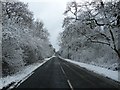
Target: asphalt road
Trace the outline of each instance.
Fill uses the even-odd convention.
[[[119,84],[118,83],[114,81],[99,75],[85,69],[73,64],[63,60],[57,57],[53,57],[52,59],[48,61],[36,70],[35,69],[35,73],[33,74],[26,80],[17,87],[15,88],[66,88],[74,90],[76,88],[118,88],[119,86]]]

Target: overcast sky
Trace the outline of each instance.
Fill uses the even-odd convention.
[[[65,11],[67,2],[72,1],[74,0],[19,0],[26,3],[28,3],[29,7],[29,9],[33,12],[35,20],[36,18],[37,20],[37,18],[43,21],[45,25],[45,26],[48,30],[50,34],[50,41],[54,48],[57,50],[59,49],[58,42],[57,38],[60,32],[63,31],[62,28],[62,24],[64,17],[63,12]],[[84,0],[76,0],[79,1],[86,1]]]

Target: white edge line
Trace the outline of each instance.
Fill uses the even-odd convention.
[[[14,88],[16,86],[17,87],[31,76],[34,72],[30,73],[29,75],[23,78],[23,80],[20,83],[18,83],[21,80],[17,81],[16,83],[11,86],[7,90],[13,89],[12,88]],[[18,85],[17,84],[18,84]],[[16,85],[17,85],[17,86]]]
[[[49,59],[42,62],[44,63],[40,63],[42,64],[38,67],[32,72],[25,77],[23,79],[16,87],[17,87],[26,80],[33,74],[36,69],[40,67],[44,64],[49,60],[52,58]],[[19,82],[19,81],[18,80],[18,82]]]
[[[35,72],[33,72],[30,74],[21,81],[16,87],[17,87],[26,80]]]
[[[42,64],[38,67],[32,72],[25,77],[23,79],[19,84],[18,83],[20,80],[18,81],[13,85],[8,88],[8,90],[12,89],[12,87],[13,89],[17,83],[18,85],[16,87],[17,87],[26,80],[33,74],[35,70],[44,64],[52,58],[53,57],[49,58],[48,60],[43,61],[43,63],[40,63]]]

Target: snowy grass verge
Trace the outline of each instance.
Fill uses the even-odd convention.
[[[118,73],[120,72],[116,71],[115,71],[104,68],[97,66],[89,64],[79,62],[68,59],[63,59],[65,58],[59,57],[62,59],[77,65],[81,67],[87,68],[86,69],[94,72],[101,75],[112,79],[116,81],[120,82],[120,80],[118,78]]]
[[[31,65],[25,66],[24,69],[11,76],[8,76],[0,79],[0,89],[4,88],[2,87],[7,87],[9,85],[14,82],[15,84],[12,86],[9,88],[13,88],[14,86],[16,84],[21,81],[22,83],[24,81],[34,73],[34,69],[35,70],[42,65],[52,58],[56,56],[51,56],[53,57],[47,58],[42,62],[35,63]]]

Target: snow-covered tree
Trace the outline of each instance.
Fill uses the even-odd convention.
[[[28,5],[23,3],[24,2],[17,2],[11,1],[13,2],[2,2],[2,22],[3,20],[2,27],[2,55],[3,71],[3,75],[10,74],[12,74],[16,72],[26,65],[28,65],[44,59],[44,58],[52,56],[53,52],[54,54],[54,50],[53,48],[50,44],[49,39],[49,34],[47,30],[44,26],[43,22],[38,20],[35,21],[33,17],[33,13],[28,9]]]
[[[69,5],[68,3],[67,10],[66,9],[65,14],[69,12],[70,12],[75,16],[70,19],[74,19],[75,21],[77,20],[82,22],[80,23],[84,23],[85,26],[90,26],[90,29],[94,30],[92,31],[94,32],[89,34],[91,35],[88,35],[84,34],[85,37],[90,41],[94,43],[98,43],[107,45],[111,47],[117,54],[120,59],[120,53],[118,47],[117,49],[118,42],[117,38],[118,38],[119,20],[119,15],[120,11],[119,6],[120,1],[114,2],[116,1],[112,2],[108,2],[104,4],[102,0],[100,0],[100,3],[97,2],[85,3],[85,5],[80,5],[75,2],[75,1],[70,3]],[[98,35],[102,38],[104,39],[101,40],[97,39]],[[82,33],[82,34],[86,31],[80,33]],[[82,13],[83,15],[80,14]],[[87,30],[89,30],[88,28]]]
[[[64,13],[66,16],[63,22],[63,27],[64,31],[60,34],[60,51],[62,56],[76,60],[80,60],[83,62],[88,62],[105,63],[114,62],[115,64],[120,57],[120,53],[118,45],[118,39],[119,33],[118,31],[120,27],[119,26],[119,18],[120,8],[119,6],[120,2],[119,0],[115,1],[104,2],[101,0],[100,1],[87,2],[84,4],[78,3],[74,1],[67,4],[67,7],[65,13]],[[105,59],[103,60],[102,61],[102,56]],[[104,51],[104,55],[103,53]]]

